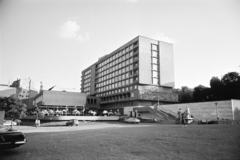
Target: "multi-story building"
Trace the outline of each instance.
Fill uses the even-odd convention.
[[[150,106],[157,103],[162,104],[177,102],[178,100],[177,95],[171,92],[174,86],[174,73],[173,50],[173,44],[155,40],[141,36],[138,36],[109,54],[102,57],[94,64],[82,71],[81,88],[81,92],[87,93],[88,96],[87,101],[87,106],[90,106],[101,109],[119,109],[131,106]]]

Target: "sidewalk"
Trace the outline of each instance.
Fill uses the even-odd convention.
[[[150,125],[130,125],[122,123],[111,124],[107,123],[98,123],[93,122],[89,123],[81,124],[78,126],[54,126],[46,127],[48,126],[40,127],[36,128],[35,126],[15,126],[12,128],[19,130],[17,131],[22,131],[25,133],[29,133],[46,132],[59,132],[70,131],[87,130],[97,129],[114,128],[131,127],[137,127],[148,126],[152,126]]]

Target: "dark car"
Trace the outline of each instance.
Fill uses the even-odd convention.
[[[69,120],[66,124],[67,126],[71,125],[70,126],[76,125],[77,127],[79,124],[79,123],[78,119],[73,119]]]
[[[0,128],[0,150],[7,149],[15,148],[20,146],[26,143],[26,141],[27,141],[23,132],[15,130],[16,129],[9,128],[11,129],[7,128]]]

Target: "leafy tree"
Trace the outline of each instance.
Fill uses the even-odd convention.
[[[223,90],[223,95],[224,99],[240,99],[240,78],[239,73],[235,72],[230,72],[226,74],[222,77],[221,82]]]
[[[25,115],[26,110],[27,106],[23,103],[22,102],[22,101],[16,98],[14,97],[16,96],[12,96],[8,97],[0,97],[0,110],[4,110],[5,112],[5,117],[8,117],[12,119],[17,119],[21,118],[21,116]]]
[[[213,100],[222,100],[223,98],[223,86],[221,80],[217,77],[212,77],[210,81],[211,90],[213,95]]]
[[[179,102],[184,103],[194,102],[193,101],[193,91],[192,89],[187,87],[188,86],[182,86],[181,89],[174,89],[173,92],[178,94]]]
[[[212,93],[210,88],[206,87],[202,85],[198,85],[200,86],[195,87],[193,91],[194,102],[208,101],[213,99]]]

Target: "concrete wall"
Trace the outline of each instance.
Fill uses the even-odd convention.
[[[51,105],[68,106],[82,106],[86,104],[86,94],[84,93],[69,92],[55,91],[43,91],[43,105]]]
[[[150,40],[149,38],[141,37],[140,35],[139,40],[139,83],[146,84],[151,84],[151,47]]]
[[[174,77],[174,63],[173,50],[173,46],[172,44],[159,41],[159,51],[160,59],[159,57],[160,64],[159,62],[160,72],[160,85],[163,86],[169,87],[173,87],[175,86]]]
[[[3,125],[5,113],[5,111],[0,111],[0,125]]]
[[[209,102],[191,103],[178,104],[168,105],[161,105],[157,108],[159,109],[162,107],[167,110],[173,111],[173,112],[177,113],[180,107],[183,110],[187,109],[186,108],[186,106],[190,108],[190,111],[192,115],[193,115],[195,119],[200,119],[215,120],[217,119],[216,108],[216,104],[214,103],[217,103],[218,109],[218,113],[219,119],[226,119],[233,120],[233,117],[232,104],[231,100],[226,100],[228,101],[215,101]]]
[[[240,120],[240,100],[232,100],[232,108],[233,112],[234,120]]]
[[[90,95],[95,93],[95,76],[96,72],[95,74],[96,70],[95,72],[96,68],[96,64],[92,66],[91,67],[91,72],[90,85]]]

